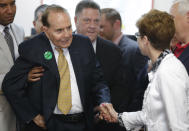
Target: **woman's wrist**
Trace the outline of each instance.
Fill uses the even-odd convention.
[[[124,126],[124,124],[122,118],[123,113],[118,113],[117,119],[119,124],[119,125]]]

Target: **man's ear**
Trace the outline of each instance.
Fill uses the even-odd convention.
[[[33,21],[33,25],[35,28],[36,22],[36,21]]]
[[[189,10],[186,14],[187,23],[189,24]]]
[[[49,39],[49,34],[48,29],[50,29],[46,26],[42,26],[42,30],[46,35]]]
[[[120,28],[121,27],[121,23],[120,20],[116,20],[114,23],[114,27],[116,27],[116,29]]]
[[[75,26],[77,23],[77,16],[75,16],[74,18]]]
[[[48,31],[48,27],[44,26],[40,27],[42,28],[42,31],[46,33]]]
[[[146,35],[142,37],[143,40],[145,45],[149,44],[150,41],[149,40],[147,36]]]

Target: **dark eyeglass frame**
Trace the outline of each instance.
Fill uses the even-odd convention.
[[[138,38],[142,36],[139,32],[136,32],[135,34],[136,38]]]

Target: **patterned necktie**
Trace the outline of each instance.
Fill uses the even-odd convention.
[[[57,48],[55,49],[59,52],[58,61],[58,67],[60,78],[60,85],[58,99],[58,107],[60,111],[64,114],[68,114],[72,106],[71,95],[71,89],[70,78],[70,74],[68,64],[66,59],[64,55],[63,54],[63,50],[59,48]]]
[[[4,37],[7,43],[11,53],[13,60],[14,62],[15,60],[14,47],[14,45],[12,37],[9,31],[9,27],[6,26],[4,29],[5,36]]]

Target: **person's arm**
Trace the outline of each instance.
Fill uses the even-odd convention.
[[[35,81],[41,80],[39,79],[43,76],[44,68],[41,66],[37,67],[34,67],[29,71],[28,76],[28,82],[37,82]]]
[[[33,120],[33,118],[39,114],[37,110],[31,105],[29,100],[28,99],[27,94],[25,89],[28,88],[28,74],[29,70],[31,70],[33,65],[27,61],[20,57],[16,60],[16,61],[14,65],[11,69],[6,75],[3,81],[2,86],[3,91],[6,97],[16,114],[19,119],[24,122],[28,122],[32,120]]]
[[[187,73],[184,68],[184,67],[175,62],[174,65],[174,66],[166,68],[159,73],[157,79],[158,77],[158,86],[162,99],[165,109],[166,116],[169,124],[170,130],[175,131],[181,130],[184,131],[189,130],[189,120],[188,116],[189,106],[188,102],[189,92],[189,79]],[[176,68],[171,68],[174,67]]]
[[[92,62],[96,63],[93,71],[92,79],[93,85],[92,92],[94,103],[95,108],[95,112],[99,112],[99,114],[106,114],[106,118],[107,116],[109,120],[110,118],[109,119],[109,114],[106,109],[107,108],[105,108],[101,105],[106,104],[108,106],[112,106],[110,99],[110,92],[106,82],[104,79],[103,73],[101,69],[100,64],[98,61],[98,60],[95,59],[96,57],[94,59],[94,61]],[[101,117],[99,117],[101,120],[105,118]]]
[[[92,93],[95,101],[95,105],[100,105],[102,103],[108,103],[112,102],[110,100],[110,92],[106,82],[104,79],[103,73],[100,66],[100,64],[96,59],[95,64],[96,62],[96,67],[94,68],[93,73],[92,79],[93,85]]]
[[[105,120],[108,122],[118,123],[121,125],[119,126],[124,126],[127,130],[140,129],[144,124],[146,120],[145,113],[144,111],[132,112],[128,112],[118,113],[114,110],[112,106],[107,106],[106,104],[102,105],[105,107],[103,108],[106,108],[111,117],[111,119],[107,119],[106,120],[106,116],[101,116],[104,117],[105,117]]]

